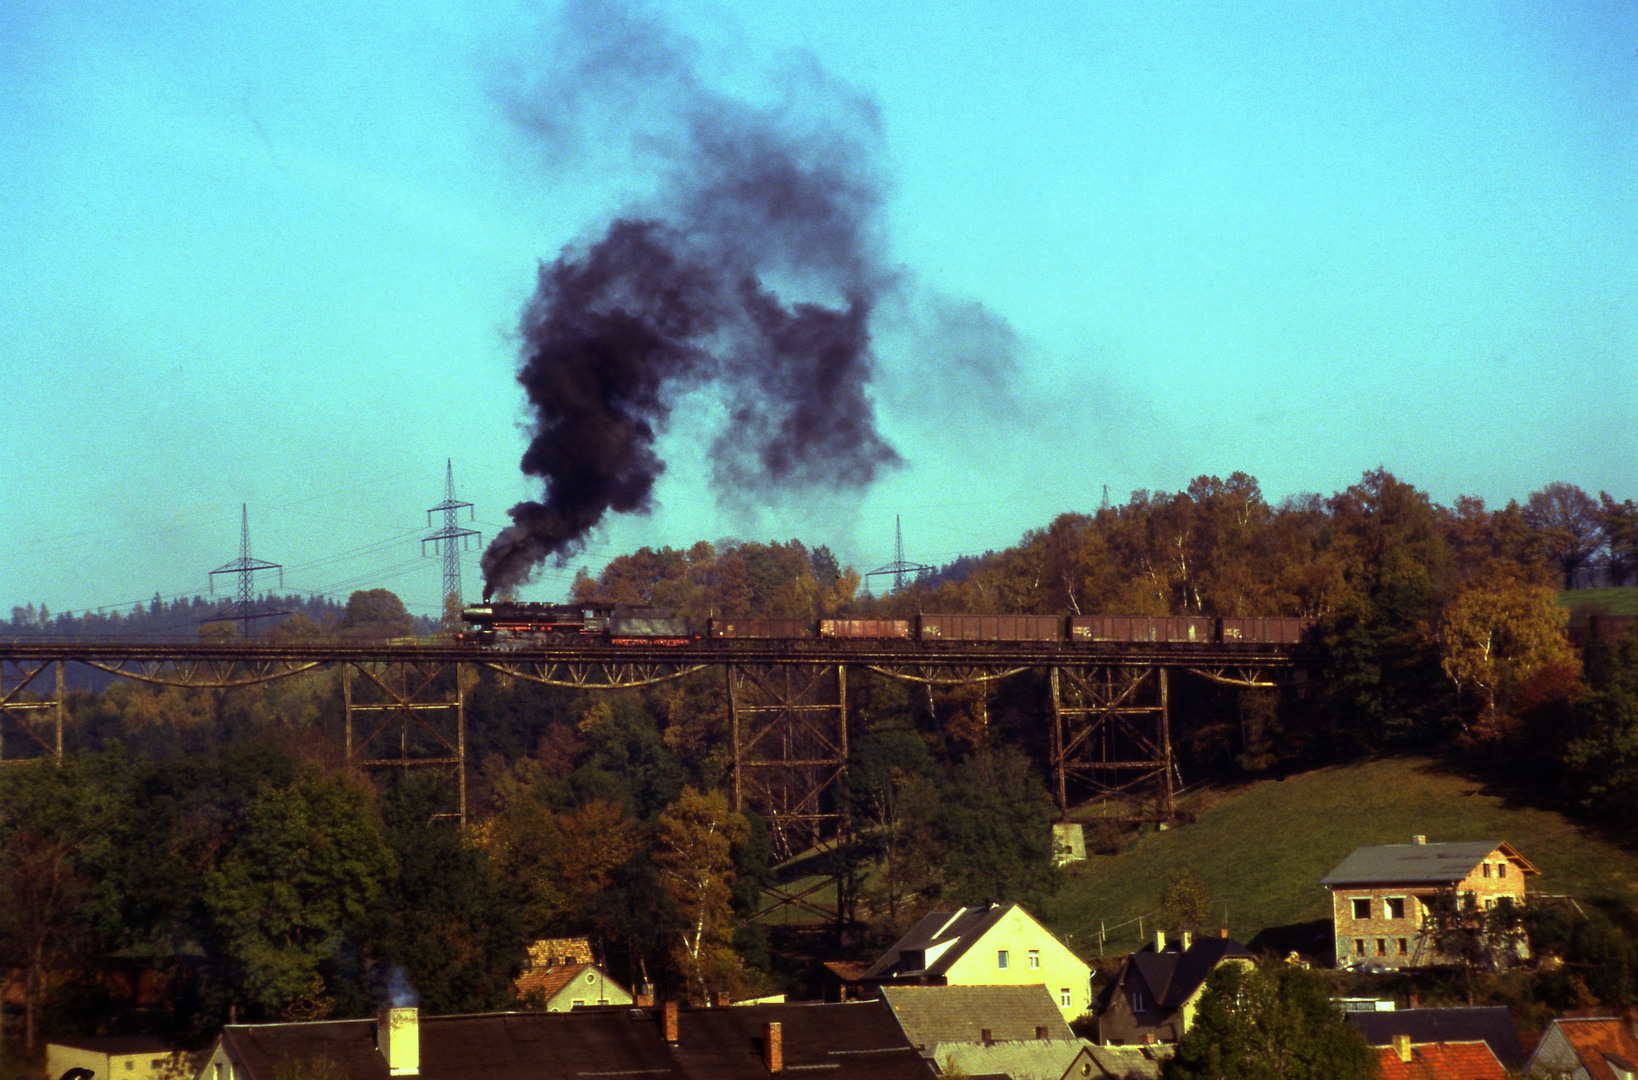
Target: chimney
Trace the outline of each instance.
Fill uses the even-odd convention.
[[[1188,931],[1184,931],[1181,936],[1181,951],[1186,952],[1190,949],[1192,934]]]
[[[1228,929],[1222,926],[1219,930],[1219,939],[1228,940],[1229,934]]]
[[[1154,946],[1154,950],[1157,954],[1165,952],[1166,944],[1166,937],[1164,931],[1157,930],[1155,935]]]
[[[663,1032],[666,1043],[675,1045],[678,1041],[678,1003],[674,998],[664,1002],[663,1013]]]
[[[728,991],[719,990],[714,992],[712,1005],[715,1007],[726,1007],[731,1004],[730,995]]]
[[[1426,844],[1426,835],[1413,835],[1411,844],[1420,846]]]
[[[1396,1055],[1401,1062],[1411,1062],[1412,1056],[1411,1037],[1407,1034],[1394,1034],[1392,1038],[1392,1046]]]
[[[981,1029],[981,1042],[986,1045],[989,1045],[992,1041],[992,1029]]]
[[[1044,1040],[1048,1038],[1048,1029],[1046,1026],[1038,1025],[1035,1028],[1035,1038],[1038,1040]]]
[[[650,993],[639,992],[635,995],[634,1006],[640,1008],[652,1008],[654,1004],[654,996]]]
[[[390,1077],[419,1075],[419,1044],[418,1011],[416,1007],[396,1007],[379,1010],[376,1034],[377,1047],[387,1066]]]
[[[782,1027],[780,1022],[767,1022],[764,1026],[764,1062],[770,1073],[781,1073],[784,1067],[783,1060]]]

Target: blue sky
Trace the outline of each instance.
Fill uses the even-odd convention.
[[[1638,9],[1629,4],[755,4],[733,0],[646,8],[711,95],[766,110],[805,108],[802,72],[816,65],[879,122],[862,144],[885,193],[874,234],[902,289],[873,316],[878,424],[906,462],[865,491],[721,502],[703,453],[730,406],[706,388],[680,402],[660,446],[668,465],[649,515],[609,519],[568,569],[546,568],[524,597],[558,599],[575,569],[637,547],[730,537],[824,542],[863,571],[891,560],[897,514],[909,558],[931,564],[1016,543],[1024,530],[1138,489],[1179,490],[1198,474],[1252,473],[1269,498],[1339,490],[1381,464],[1446,504],[1466,493],[1499,505],[1558,480],[1638,498]],[[248,505],[255,558],[284,565],[284,588],[334,594],[386,586],[419,612],[437,611],[441,564],[420,554],[447,460],[487,542],[539,485],[517,468],[527,437],[515,330],[538,266],[622,214],[663,201],[668,82],[640,80],[569,113],[576,125],[549,138],[518,119],[556,93],[570,27],[595,34],[611,10],[464,0],[430,5],[42,2],[0,10],[0,372],[11,415],[3,472],[13,524],[0,541],[0,602],[78,611],[206,590],[209,571],[238,557],[240,505]],[[478,589],[475,550],[463,570],[469,597]]]

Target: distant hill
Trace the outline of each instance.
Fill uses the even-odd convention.
[[[1318,881],[1356,846],[1409,842],[1414,834],[1425,835],[1430,842],[1487,839],[1507,840],[1543,872],[1528,883],[1531,892],[1572,895],[1580,899],[1615,898],[1638,905],[1638,851],[1624,849],[1560,814],[1513,802],[1479,782],[1427,759],[1385,758],[1353,765],[1317,770],[1200,796],[1192,808],[1196,821],[1163,831],[1145,831],[1116,854],[1092,856],[1076,870],[1045,913],[1047,923],[1083,955],[1097,956],[1100,920],[1107,930],[1105,954],[1125,953],[1153,936],[1162,886],[1169,874],[1190,866],[1206,880],[1215,898],[1213,925],[1222,919],[1235,939],[1277,949],[1304,947],[1319,932],[1329,933],[1329,897]],[[1318,951],[1329,952],[1329,937]]]

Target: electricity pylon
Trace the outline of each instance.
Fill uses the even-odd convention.
[[[239,621],[241,637],[248,639],[251,635],[251,623],[256,619],[282,616],[290,613],[258,606],[254,601],[254,576],[260,570],[279,570],[279,587],[283,587],[282,564],[275,564],[251,558],[247,504],[242,504],[241,549],[239,558],[210,572],[211,591],[213,595],[216,575],[230,573],[239,574],[237,599],[200,623]]]
[[[460,528],[458,518],[458,511],[463,508],[469,510],[469,520],[473,519],[473,503],[456,501],[452,475],[452,461],[446,458],[446,489],[444,502],[428,510],[428,527],[432,526],[432,514],[441,512],[445,515],[443,529],[422,539],[423,556],[427,554],[426,544],[431,543],[435,552],[441,551],[443,558],[443,587],[442,598],[447,615],[453,597],[453,606],[458,609],[461,603],[462,586],[459,554],[474,544],[481,544],[481,535],[478,531]]]

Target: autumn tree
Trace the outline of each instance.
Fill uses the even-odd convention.
[[[351,637],[370,638],[388,638],[409,636],[414,631],[414,623],[399,597],[388,589],[356,590],[349,598],[340,628],[343,633]]]
[[[1556,665],[1573,670],[1580,666],[1565,633],[1569,613],[1556,603],[1556,589],[1498,567],[1464,587],[1444,611],[1437,630],[1441,668],[1462,699],[1459,703],[1472,718],[1473,734],[1480,738],[1497,737],[1510,719],[1510,705],[1520,688],[1545,668]]]
[[[677,909],[678,923],[672,934],[672,960],[684,977],[692,995],[707,1001],[713,988],[736,985],[742,976],[739,961],[733,950],[732,885],[734,874],[734,849],[747,840],[748,826],[744,816],[732,811],[721,792],[701,792],[687,785],[679,796],[656,820],[653,858],[662,888]]]
[[[1168,874],[1159,897],[1162,908],[1166,914],[1166,929],[1170,931],[1195,930],[1206,924],[1210,918],[1212,898],[1209,886],[1201,875],[1190,866]]]
[[[1576,572],[1590,563],[1600,547],[1602,518],[1599,504],[1578,486],[1554,481],[1531,495],[1524,507],[1524,518],[1535,533],[1542,552],[1560,568],[1564,589],[1574,589]]]

